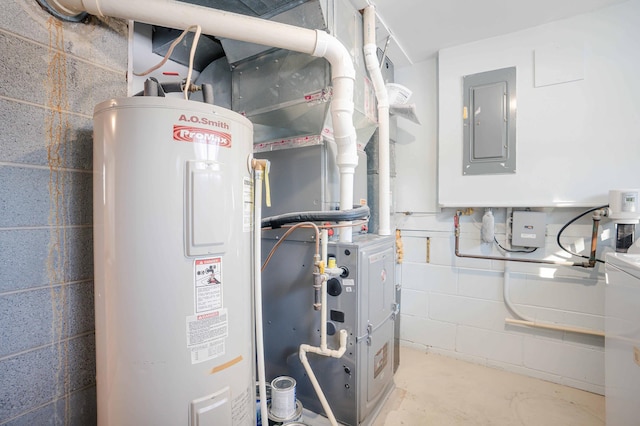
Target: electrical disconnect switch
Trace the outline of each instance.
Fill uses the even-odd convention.
[[[545,243],[546,225],[546,214],[542,212],[520,211],[514,211],[512,225],[512,246],[529,247],[543,247]]]

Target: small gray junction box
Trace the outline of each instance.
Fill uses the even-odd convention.
[[[531,247],[543,247],[545,243],[546,225],[546,214],[542,212],[520,211],[514,211],[512,214],[512,246]]]

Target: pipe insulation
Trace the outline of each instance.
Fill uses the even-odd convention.
[[[334,136],[338,149],[336,161],[340,172],[340,210],[349,210],[353,202],[353,186],[355,169],[358,164],[356,131],[353,123],[355,70],[351,56],[345,46],[334,37],[324,31],[308,29],[172,0],[48,0],[52,7],[62,13],[72,15],[86,12],[103,17],[107,16],[183,30],[194,25],[200,25],[205,34],[294,51],[325,58],[331,64],[333,95],[331,110]],[[352,228],[346,227],[340,230],[340,242],[352,242]]]
[[[389,134],[389,102],[387,90],[377,58],[376,30],[375,29],[376,14],[374,5],[369,5],[364,10],[364,56],[366,67],[372,82],[377,100],[378,120],[379,156],[378,160],[379,174],[379,226],[378,235],[391,235],[390,222],[391,209],[390,204],[390,157]]]
[[[277,228],[289,223],[310,222],[335,222],[352,221],[360,219],[368,219],[370,212],[369,206],[358,206],[349,210],[317,211],[294,212],[268,217],[262,219],[262,228]]]

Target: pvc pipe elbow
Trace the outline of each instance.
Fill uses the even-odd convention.
[[[62,1],[56,0],[48,0],[48,4],[55,10],[63,14],[69,16],[76,15],[89,10],[83,4],[82,0],[66,0]]]
[[[340,332],[340,346],[338,350],[331,350],[323,351],[329,356],[336,358],[341,358],[344,354],[346,351],[346,347],[348,335],[348,333],[345,329],[341,329]]]
[[[313,56],[324,57],[332,64],[332,79],[339,77],[347,77],[355,81],[356,72],[351,56],[345,46],[334,37],[321,30],[316,30],[316,45],[312,54]]]
[[[299,355],[302,356],[306,356],[307,347],[310,345],[305,344],[301,344],[299,348]]]
[[[320,30],[316,30],[316,44],[314,49],[311,55],[317,57],[324,57],[328,49],[329,41],[329,34],[324,31]]]

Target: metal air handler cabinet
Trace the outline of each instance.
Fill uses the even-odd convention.
[[[397,311],[395,300],[395,267],[394,238],[365,234],[354,235],[353,243],[329,242],[328,257],[336,257],[337,267],[343,267],[345,272],[340,276],[331,278],[327,284],[327,344],[331,350],[339,347],[339,331],[344,328],[348,333],[347,349],[342,358],[338,359],[309,353],[308,359],[337,420],[346,425],[371,424],[383,402],[393,389],[394,321]],[[313,310],[313,277],[314,232],[308,229],[299,229],[283,242],[263,272],[263,303],[266,373],[269,380],[281,375],[293,376],[297,382],[296,393],[304,408],[322,414],[323,409],[299,359],[300,344],[320,345],[320,312]],[[263,232],[263,256],[267,254],[284,231],[276,229]]]
[[[252,185],[247,163],[252,150],[252,125],[247,119],[229,110],[198,102],[159,97],[136,97],[110,100],[96,106],[94,116],[94,240],[98,426],[156,425],[255,425],[255,398],[252,304],[252,270],[251,237]]]

